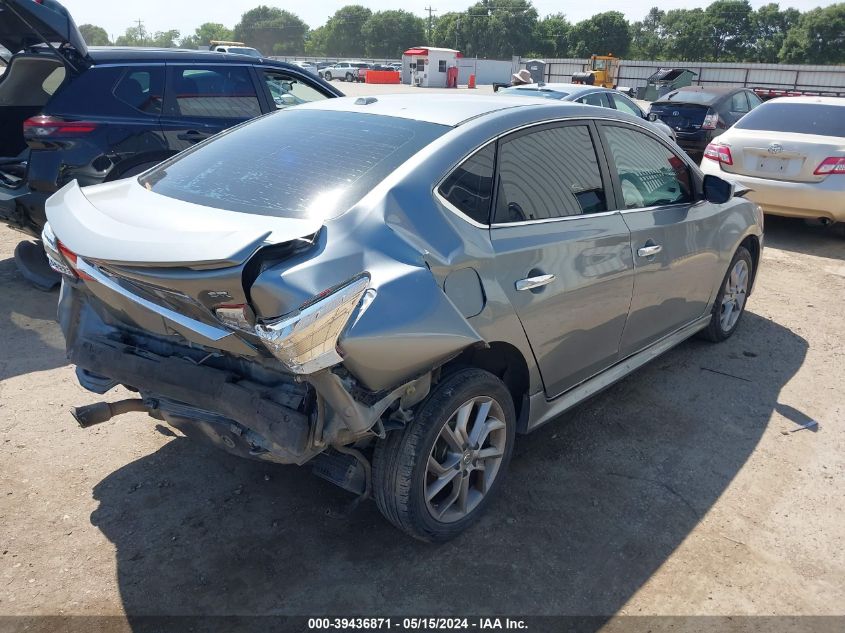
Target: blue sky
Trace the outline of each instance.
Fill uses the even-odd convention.
[[[101,0],[62,0],[78,24],[91,23],[101,26],[113,37],[123,33],[127,27],[141,18],[149,32],[177,28],[184,34],[190,34],[202,22],[219,22],[231,27],[237,22],[243,12],[261,4],[287,9],[297,14],[312,27],[319,26],[342,5],[354,3],[350,1],[312,0],[296,2],[283,2],[268,0],[122,0],[107,3]],[[665,9],[703,7],[709,5],[709,0],[631,0],[627,2],[598,5],[594,3],[553,0],[536,0],[532,2],[541,16],[562,11],[571,21],[578,21],[602,10],[620,10],[632,21],[641,19],[653,5]],[[466,9],[472,2],[468,0],[448,0],[412,1],[403,4],[388,0],[362,0],[358,2],[374,10],[401,8],[426,17],[425,7],[432,6],[440,13]],[[780,4],[803,10],[832,4],[833,0],[792,0]],[[766,0],[751,0],[752,6],[757,7],[766,4]]]

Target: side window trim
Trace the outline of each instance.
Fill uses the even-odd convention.
[[[496,153],[490,214],[490,229],[502,228],[563,221],[589,217],[599,217],[619,212],[620,208],[615,189],[610,180],[611,175],[604,148],[604,141],[594,119],[564,119],[556,121],[548,121],[523,127],[500,135],[496,140]],[[518,222],[500,223],[493,222],[497,207],[500,188],[499,184],[500,170],[500,150],[502,143],[529,134],[547,129],[580,125],[587,127],[593,144],[605,194],[605,202],[608,209],[601,212],[528,220]]]
[[[696,170],[691,168],[689,161],[683,156],[679,156],[668,144],[665,140],[652,131],[635,125],[628,125],[620,121],[602,121],[596,126],[605,153],[604,158],[607,164],[612,184],[614,198],[617,210],[623,214],[635,213],[688,206],[696,204],[700,201],[701,179],[700,173]],[[675,203],[664,205],[656,205],[631,209],[626,208],[622,191],[621,184],[615,162],[611,160],[608,143],[604,131],[608,127],[619,127],[643,133],[662,145],[675,156],[682,159],[687,167],[690,177],[690,182],[693,188],[693,197],[691,201]]]

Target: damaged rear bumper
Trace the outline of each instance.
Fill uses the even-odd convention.
[[[304,403],[304,389],[292,383],[288,393],[280,386],[272,390],[274,399],[268,397],[270,389],[238,380],[237,376],[223,370],[196,364],[188,359],[161,356],[110,340],[82,339],[69,350],[69,359],[77,365],[77,375],[83,387],[100,394],[120,383],[142,393],[149,412],[166,419],[169,414],[176,417],[216,423],[229,433],[235,428],[252,440],[254,456],[259,456],[262,450],[267,451],[277,461],[285,463],[302,463],[315,454],[309,449],[311,426],[310,417],[292,406]],[[277,401],[286,400],[289,406]]]

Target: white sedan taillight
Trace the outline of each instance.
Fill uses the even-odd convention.
[[[815,169],[814,174],[817,175],[831,175],[836,174],[845,175],[845,157],[828,157]]]
[[[294,314],[285,316],[274,322],[256,325],[255,330],[266,347],[293,373],[308,374],[337,364],[343,360],[337,350],[338,339],[369,285],[369,276],[361,275],[340,286],[323,292],[307,302]]]
[[[727,165],[733,165],[731,150],[728,146],[717,143],[709,143],[704,152],[704,157]]]

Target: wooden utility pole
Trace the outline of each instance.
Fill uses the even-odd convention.
[[[431,46],[432,42],[433,14],[436,13],[436,9],[429,6],[424,9],[429,13],[428,24],[428,44]]]

